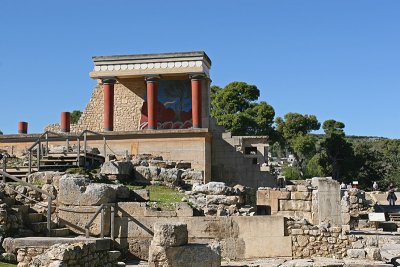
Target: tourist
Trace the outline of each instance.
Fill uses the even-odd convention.
[[[347,186],[346,185],[343,181],[340,186],[341,189],[346,189]]]
[[[388,194],[387,199],[389,202],[389,206],[395,206],[395,202],[397,199],[397,197],[395,193],[396,189],[394,185],[392,184],[394,183],[391,183],[388,189]]]
[[[376,181],[374,181],[373,185],[373,189],[374,191],[378,191],[378,185]]]

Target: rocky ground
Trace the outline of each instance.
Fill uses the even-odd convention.
[[[238,261],[232,262],[223,261],[221,265],[223,267],[342,267],[388,267],[395,266],[397,265],[389,264],[379,261],[374,261],[350,259],[340,259],[324,258],[302,259],[290,260],[292,259],[272,258],[267,259],[258,259],[243,261]],[[135,261],[127,263],[126,267],[148,267],[148,263],[143,261],[139,262],[138,261]]]

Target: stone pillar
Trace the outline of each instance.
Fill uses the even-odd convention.
[[[21,134],[27,134],[28,132],[28,122],[21,121],[19,122],[18,123],[18,133]]]
[[[146,78],[147,90],[147,107],[148,125],[148,129],[157,129],[157,112],[156,114],[157,108],[157,102],[158,100],[157,93],[159,82],[159,78],[155,77],[149,77],[151,78]]]
[[[103,82],[104,100],[104,131],[113,131],[114,113],[114,85],[116,81],[115,79],[103,79],[102,82]]]
[[[193,128],[201,128],[202,103],[202,81],[205,77],[202,75],[194,75],[190,77],[191,81],[192,93],[192,120]]]
[[[62,132],[70,132],[70,112],[61,112],[61,127],[60,127]]]

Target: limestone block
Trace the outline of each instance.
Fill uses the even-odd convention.
[[[242,202],[242,200],[240,196],[234,196],[216,195],[207,195],[206,197],[206,201],[207,205],[212,204],[217,204],[232,205],[237,204]]]
[[[280,211],[276,213],[279,215],[287,218],[291,218],[296,220],[300,220],[304,219],[308,221],[308,222],[312,222],[313,221],[313,217],[311,212],[295,211]]]
[[[310,191],[307,187],[306,185],[297,185],[297,191],[300,192],[306,192]]]
[[[176,211],[162,210],[157,210],[150,208],[146,208],[145,212],[145,216],[148,217],[175,217],[176,215]]]
[[[295,200],[280,200],[279,203],[279,210],[282,211],[306,211],[311,212],[311,201]]]
[[[142,202],[118,202],[117,209],[117,216],[122,217],[129,217],[144,216],[146,208],[146,203]]]
[[[300,235],[298,236],[297,237],[297,243],[300,245],[298,246],[304,247],[308,244],[309,240],[307,236]]]
[[[129,199],[130,195],[130,190],[127,186],[120,184],[116,184],[118,185],[110,185],[115,191],[117,200],[118,199]]]
[[[380,254],[380,249],[375,247],[369,247],[365,249],[367,258],[370,260],[375,260],[379,261],[382,260],[381,253]]]
[[[364,248],[364,245],[362,241],[361,240],[357,240],[357,241],[352,243],[352,248],[355,249],[360,249]]]
[[[291,197],[289,197],[293,200],[311,200],[312,198],[312,193],[310,192],[296,191],[298,192],[291,192]]]
[[[131,192],[131,198],[136,201],[142,201],[146,202],[150,200],[149,190],[145,189],[132,189]]]
[[[179,185],[181,181],[182,170],[176,168],[168,169],[162,168],[158,177],[159,177],[160,180],[170,184],[177,185]]]
[[[152,245],[156,246],[169,247],[175,247],[185,245],[188,243],[188,233],[186,224],[178,223],[154,223],[154,235]]]
[[[192,183],[202,183],[203,181],[203,174],[201,171],[189,170],[185,170],[182,174],[181,176],[182,180],[187,181],[192,181]]]
[[[96,211],[98,207],[92,206],[59,206],[57,215],[59,220],[60,225],[69,228],[71,232],[78,234],[85,234],[85,226],[91,219]],[[101,231],[101,216],[97,216],[97,218],[93,222],[89,229],[91,235],[99,235]],[[111,214],[110,209],[105,209],[104,231],[105,235],[108,235],[110,228],[110,218]]]
[[[366,255],[366,253],[364,249],[348,249],[347,252],[347,256],[351,258],[355,258],[364,259]]]
[[[149,253],[149,267],[163,266],[164,267],[188,266],[195,267],[217,267],[221,266],[221,251],[219,246],[216,242],[211,244],[192,244],[183,246],[175,247],[165,247],[151,245]]]
[[[198,183],[193,184],[192,191],[192,192],[199,193],[204,193],[212,195],[221,195],[225,194],[228,189],[228,187],[222,182],[210,182],[206,184],[196,184]]]
[[[178,217],[192,217],[193,215],[193,209],[187,204],[189,203],[183,202],[177,202],[179,203],[175,203],[175,210]]]
[[[131,161],[107,161],[102,164],[100,171],[100,174],[111,175],[132,175],[133,173],[133,165]]]
[[[94,206],[109,203],[114,203],[116,200],[116,192],[112,186],[107,184],[91,183],[87,178],[67,175],[64,175],[60,180],[60,189],[59,193],[58,200],[61,204],[67,205],[84,206]]]

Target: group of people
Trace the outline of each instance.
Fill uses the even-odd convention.
[[[397,189],[393,183],[390,183],[390,184],[387,190],[387,199],[389,203],[389,206],[395,206],[395,202],[397,201],[397,197],[395,191],[396,193]],[[351,184],[347,185],[342,182],[341,187],[342,190],[351,188],[352,187]],[[379,189],[379,187],[376,181],[373,184],[373,189],[374,191],[378,191]]]
[[[397,189],[393,183],[390,183],[390,184],[387,190],[387,199],[389,203],[389,206],[395,206],[395,202],[397,201],[397,197],[395,191],[396,193]],[[373,185],[373,189],[374,191],[378,191],[379,188],[377,182],[374,182]]]

